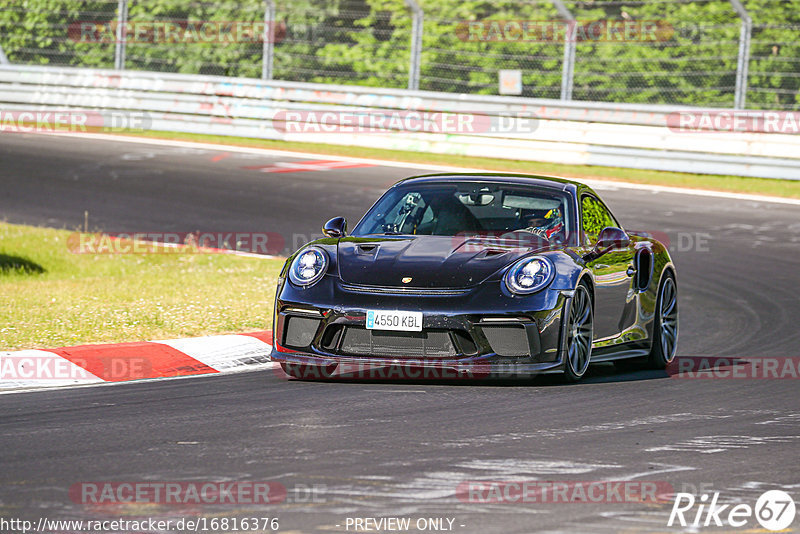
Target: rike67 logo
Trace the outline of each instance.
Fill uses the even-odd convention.
[[[704,494],[697,498],[692,493],[675,493],[675,500],[667,523],[668,527],[676,526],[697,528],[702,527],[743,527],[748,526],[753,527],[752,520],[755,519],[761,527],[770,531],[780,531],[788,528],[795,520],[796,510],[794,501],[788,493],[780,490],[769,490],[759,496],[754,506],[744,503],[719,504],[719,492],[714,492],[712,496]]]

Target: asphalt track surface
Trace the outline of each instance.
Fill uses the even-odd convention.
[[[638,369],[620,372],[607,363],[593,367],[583,383],[566,386],[552,380],[493,383],[290,382],[274,371],[0,395],[0,517],[80,519],[127,517],[279,517],[281,532],[344,532],[347,517],[452,517],[454,532],[664,532],[672,503],[525,503],[478,504],[457,499],[456,486],[469,480],[590,481],[663,481],[689,493],[720,492],[720,501],[753,503],[764,490],[778,488],[800,497],[800,389],[798,380],[674,379],[663,373]],[[72,138],[8,134],[0,137],[0,216],[10,222],[77,228],[88,209],[91,228],[109,231],[270,231],[287,235],[312,236],[329,216],[344,215],[353,223],[390,183],[420,171],[389,167],[369,167],[311,172],[265,173],[243,167],[306,161],[300,159]],[[625,227],[665,232],[670,237],[678,273],[681,317],[679,356],[799,357],[800,209],[795,206],[626,189],[599,191]],[[267,506],[232,505],[191,507],[132,505],[94,509],[69,500],[68,488],[82,481],[187,481],[278,481],[289,489],[286,502]],[[318,486],[312,499],[306,489]]]

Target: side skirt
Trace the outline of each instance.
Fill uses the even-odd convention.
[[[625,359],[647,357],[650,350],[638,348],[628,348],[602,354],[598,354],[592,353],[591,363],[595,363],[611,361]]]

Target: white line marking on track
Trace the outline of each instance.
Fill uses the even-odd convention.
[[[0,389],[0,395],[23,393],[29,393],[51,391],[62,391],[80,388],[99,387],[113,387],[155,382],[176,381],[194,379],[201,379],[228,376],[235,373],[239,374],[253,372],[258,372],[279,367],[278,362],[270,362],[262,365],[241,367],[222,373],[214,373],[151,378],[134,380],[111,382],[100,381],[96,382],[70,384],[55,388],[31,387],[20,387],[13,389]]]
[[[640,472],[636,472],[632,474],[618,475],[606,479],[608,480],[633,480],[658,474],[677,472],[698,470],[696,467],[687,466],[652,463],[650,467],[655,466],[662,467],[659,469],[650,469]]]
[[[800,436],[795,435],[785,436],[768,436],[764,437],[756,436],[737,435],[729,436],[718,436],[700,436],[674,444],[644,449],[648,452],[655,452],[670,451],[686,453],[691,452],[703,454],[713,454],[738,449],[747,449],[752,446],[765,444],[778,443],[788,443],[800,439]]]

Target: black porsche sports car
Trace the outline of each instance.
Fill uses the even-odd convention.
[[[453,376],[506,376],[513,374],[563,373],[570,382],[582,378],[590,363],[643,357],[654,368],[663,368],[675,357],[678,329],[676,271],[665,245],[647,235],[625,230],[595,192],[583,183],[552,177],[489,173],[485,174],[434,174],[408,178],[392,186],[370,209],[349,235],[344,218],[333,218],[322,227],[325,237],[307,244],[286,260],[279,279],[275,303],[273,357],[291,377],[325,379],[349,369],[382,366],[453,370]]]

